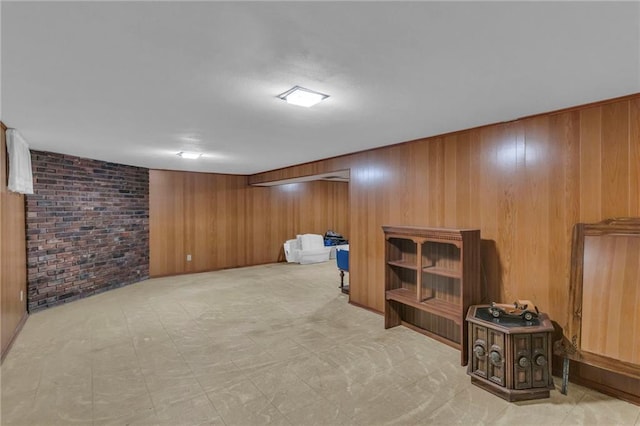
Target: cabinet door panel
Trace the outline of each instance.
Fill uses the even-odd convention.
[[[549,383],[549,372],[551,369],[548,363],[550,362],[549,355],[549,333],[537,333],[531,335],[532,347],[531,366],[532,364],[532,387],[547,387]]]
[[[531,372],[531,335],[527,334],[522,334],[520,335],[513,335],[514,355],[513,360],[514,382],[514,389],[526,389],[531,388],[532,383]]]
[[[489,380],[502,386],[506,386],[505,365],[505,336],[503,333],[493,330],[488,330],[488,342],[489,344],[488,351],[489,349],[487,365],[488,363],[488,376]]]
[[[487,333],[487,328],[472,324],[472,328],[470,336],[470,345],[471,351],[470,355],[471,367],[471,373],[486,379],[487,377],[487,362],[488,356]]]

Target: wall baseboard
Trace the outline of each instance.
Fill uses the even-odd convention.
[[[625,392],[619,389],[608,386],[599,382],[595,381],[579,376],[573,376],[572,378],[570,373],[570,381],[579,385],[587,387],[598,391],[602,393],[640,406],[640,395],[636,395]]]
[[[569,370],[569,381],[578,385],[593,389],[604,394],[638,405],[640,405],[640,380],[625,376],[573,360],[571,360]],[[561,380],[562,376],[562,372],[563,358],[554,355],[552,362],[553,375]]]
[[[0,363],[2,363],[9,352],[15,340],[25,324],[29,314],[25,311],[22,316],[13,333],[5,348],[3,348],[0,358]]]

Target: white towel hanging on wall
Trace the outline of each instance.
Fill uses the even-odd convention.
[[[9,162],[9,170],[8,189],[11,191],[26,194],[33,194],[33,184],[31,158],[29,148],[27,143],[19,132],[14,129],[8,129],[6,132],[7,147]]]

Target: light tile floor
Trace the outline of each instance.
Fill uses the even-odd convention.
[[[543,424],[591,424],[640,425],[640,407],[571,384],[567,397],[554,390],[550,399],[510,404],[470,384],[456,350],[403,327],[384,330],[382,316],[347,304],[347,297],[338,290],[339,275],[333,263],[311,265],[277,264],[167,278],[153,279],[31,315],[1,368],[1,424],[46,425],[256,425],[273,424],[298,425]]]

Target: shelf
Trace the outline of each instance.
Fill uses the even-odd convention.
[[[460,324],[462,320],[462,315],[460,306],[443,300],[434,298],[425,300],[421,302],[416,300],[416,295],[414,292],[404,288],[400,288],[386,291],[385,296],[387,300],[393,300],[406,305],[411,306],[417,309],[444,317],[453,321],[457,324]]]
[[[443,239],[429,238],[425,238],[422,243],[431,242],[429,243],[443,244],[447,244],[452,245],[459,249],[461,248],[461,244],[460,241],[455,241]]]
[[[414,263],[408,261],[398,260],[396,261],[389,261],[387,262],[389,265],[417,271],[418,269],[417,265]]]
[[[458,271],[443,268],[435,267],[424,267],[423,272],[430,274],[447,277],[454,278],[461,278],[461,273]]]
[[[467,345],[467,323],[463,318],[469,306],[480,299],[482,293],[481,289],[480,230],[474,229],[430,228],[405,226],[383,226],[385,237],[385,328],[391,328],[403,324],[408,324],[426,334],[460,349],[460,360],[462,365],[466,365],[468,356]]]

